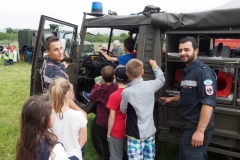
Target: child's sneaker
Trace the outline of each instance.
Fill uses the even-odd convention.
[[[82,94],[85,99],[89,102],[91,101],[89,100],[90,98],[90,93],[85,92],[84,90],[82,93]]]

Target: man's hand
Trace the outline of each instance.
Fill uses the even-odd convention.
[[[164,101],[163,104],[164,105],[168,103],[171,103],[172,101],[171,97],[161,97],[158,99]]]
[[[178,102],[180,98],[180,96],[175,96],[171,97],[161,97],[158,99],[164,101],[163,104],[164,105],[168,103],[174,102]]]
[[[151,67],[156,66],[157,66],[157,64],[155,60],[150,59],[149,62],[151,66]]]
[[[196,130],[192,136],[192,139],[191,143],[192,147],[199,147],[203,145],[204,137],[204,132],[200,132]]]
[[[65,61],[62,62],[62,63],[65,67],[66,68],[67,68],[69,64]]]

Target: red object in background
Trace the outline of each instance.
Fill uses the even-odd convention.
[[[215,39],[215,45],[213,46],[218,46],[219,43],[223,43],[223,46],[228,46],[232,49],[236,49],[239,45],[240,47],[240,39]]]
[[[135,55],[137,55],[137,50],[134,49],[134,51],[132,53]]]
[[[233,80],[232,74],[227,72],[223,72],[219,71],[217,76],[218,80],[217,85],[217,91],[216,95],[220,97],[226,97],[230,95],[231,91],[232,83],[232,78]]]
[[[176,87],[179,87],[181,83],[182,79],[182,75],[183,71],[182,69],[176,69],[175,74],[175,75],[174,79],[175,77],[174,81],[174,85],[172,86]]]

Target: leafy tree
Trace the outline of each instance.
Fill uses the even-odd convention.
[[[6,33],[14,33],[14,31],[11,27],[7,27],[9,28],[6,28]]]

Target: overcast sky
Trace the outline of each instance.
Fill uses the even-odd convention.
[[[83,12],[91,12],[91,6],[94,1],[88,0],[25,0],[1,0],[0,19],[0,30],[10,27],[14,29],[38,29],[39,21],[41,15],[45,15],[53,18],[65,21],[70,23],[79,25],[81,28],[81,21],[83,16]],[[142,11],[146,5],[154,5],[160,7],[161,11],[182,13],[189,12],[200,11],[214,8],[226,3],[231,0],[144,0],[114,0],[99,0],[99,2],[102,2],[103,10],[104,13],[107,14],[109,9],[118,13],[118,15],[128,15],[132,13],[137,13]]]

